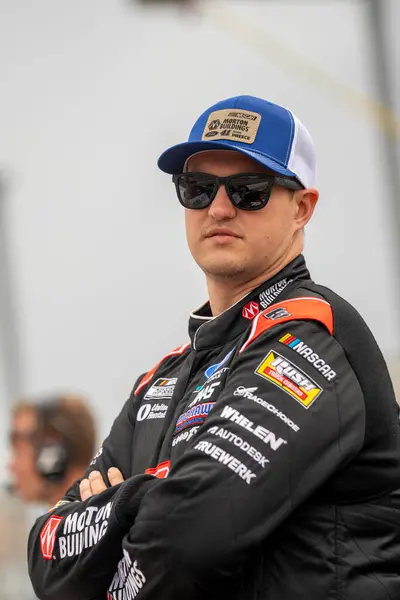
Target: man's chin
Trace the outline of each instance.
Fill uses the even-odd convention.
[[[228,278],[235,278],[241,275],[245,272],[245,267],[243,263],[236,263],[231,260],[225,261],[207,261],[200,266],[205,274],[210,277],[215,278],[219,278],[223,279]]]

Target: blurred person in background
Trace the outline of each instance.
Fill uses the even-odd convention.
[[[372,334],[356,310],[334,292],[313,282],[303,256],[304,230],[316,207],[314,146],[306,127],[287,109],[258,98],[243,96],[225,100],[207,109],[197,120],[187,141],[169,149],[159,158],[159,168],[172,175],[178,197],[185,210],[187,242],[194,259],[205,274],[210,299],[189,317],[190,342],[167,354],[154,368],[136,381],[131,395],[82,481],[75,482],[54,511],[38,519],[29,536],[29,570],[36,592],[41,600],[100,599],[119,600],[253,600],[261,598],[271,600],[352,600],[400,598],[400,441],[399,410],[384,360]],[[152,315],[149,326],[166,327],[165,314]]]
[[[12,478],[10,487],[24,503],[43,503],[53,507],[72,483],[82,475],[95,452],[96,436],[96,428],[94,416],[86,401],[82,397],[63,395],[56,395],[43,399],[28,399],[20,401],[13,409],[11,418],[9,470]]]

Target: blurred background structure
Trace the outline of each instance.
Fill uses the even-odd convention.
[[[157,170],[156,160],[164,148],[185,139],[195,118],[208,106],[222,98],[242,94],[256,95],[290,107],[309,128],[317,147],[320,202],[307,234],[305,254],[314,280],[333,288],[354,304],[372,329],[386,357],[396,385],[400,391],[400,248],[399,237],[400,41],[396,28],[400,18],[399,0],[53,0],[0,0],[0,170],[2,183],[0,197],[0,483],[7,483],[7,434],[11,405],[22,395],[67,388],[88,394],[100,420],[99,440],[105,435],[139,374],[149,369],[165,352],[187,341],[187,313],[206,298],[203,278],[186,249],[182,212],[169,177]],[[0,501],[0,549],[1,599],[30,598],[29,588],[21,575],[25,567],[24,528],[33,517],[5,495]]]

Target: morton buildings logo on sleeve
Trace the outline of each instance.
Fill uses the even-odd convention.
[[[122,559],[118,562],[117,570],[110,585],[107,596],[107,600],[134,600],[146,583],[146,578],[142,570],[139,566],[137,560],[132,560],[128,552],[124,548]]]
[[[61,560],[67,557],[79,556],[83,551],[96,545],[106,533],[113,503],[111,501],[100,507],[92,506],[86,506],[85,510],[81,512],[81,508],[67,515],[64,521],[62,530],[59,531],[58,542],[59,556]]]
[[[255,373],[268,380],[294,398],[307,409],[322,392],[323,390],[312,378],[307,375],[298,367],[277,352],[271,350],[266,356],[256,370]]]

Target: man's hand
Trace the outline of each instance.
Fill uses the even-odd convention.
[[[87,478],[82,480],[80,484],[80,492],[81,500],[83,501],[101,492],[105,491],[108,487],[105,483],[101,474],[99,471],[92,471]],[[117,468],[111,467],[107,472],[108,477],[111,487],[124,481],[122,474]]]

